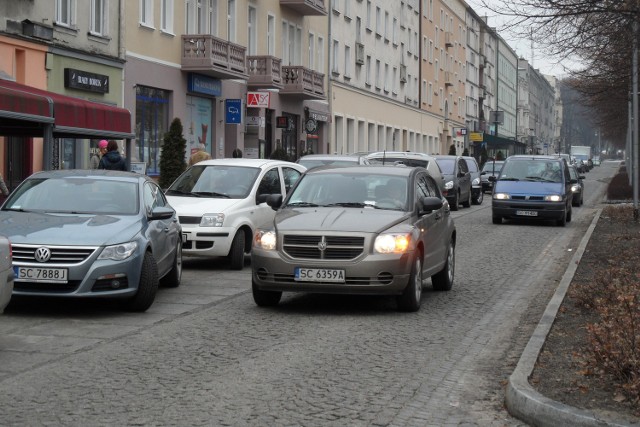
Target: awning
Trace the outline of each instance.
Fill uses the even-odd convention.
[[[2,134],[40,136],[35,134],[39,125],[53,123],[53,137],[124,139],[135,137],[131,131],[131,114],[127,109],[84,100],[51,92],[20,84],[12,81],[0,79],[0,121]]]

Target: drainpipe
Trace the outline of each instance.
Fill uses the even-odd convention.
[[[332,16],[331,5],[327,3],[328,11],[327,50],[328,56],[326,72],[327,80],[327,94],[329,114],[329,122],[327,140],[327,154],[332,154],[332,138],[335,133],[335,125],[333,113],[333,109],[332,80],[331,76],[332,64],[331,65],[332,57],[331,52],[333,43],[332,36]],[[338,147],[334,147],[334,152]]]

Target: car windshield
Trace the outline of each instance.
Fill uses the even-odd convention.
[[[470,173],[478,172],[479,171],[477,165],[477,163],[471,160],[465,160]]]
[[[37,178],[29,179],[17,189],[4,206],[3,210],[55,213],[132,215],[138,212],[139,200],[137,188],[137,183],[84,177],[65,177],[63,178]]]
[[[309,174],[304,176],[291,195],[286,206],[291,207],[333,207],[337,206],[348,207],[365,207],[398,210],[406,210],[407,200],[407,177],[378,174],[326,174]]]
[[[573,179],[578,179],[578,174],[574,166],[569,168],[570,176]]]
[[[508,161],[503,165],[499,180],[524,181],[562,182],[562,171],[560,167],[560,162],[556,160],[536,159],[525,159],[521,160]]]
[[[498,171],[501,169],[503,162],[495,162],[489,161],[484,164],[482,171],[489,172]]]
[[[231,166],[219,165],[195,165],[187,169],[167,190],[165,194],[175,196],[202,197],[220,198],[243,199],[248,196],[260,172],[260,168],[250,167]]]
[[[406,157],[402,157],[386,156],[388,157],[369,158],[369,162],[372,164],[382,164],[387,165],[400,164],[411,167],[422,167],[426,169],[428,168],[429,162],[428,160],[407,158]]]
[[[437,162],[441,169],[443,174],[448,174],[450,175],[454,173],[454,171],[456,160],[454,159],[437,159]]]

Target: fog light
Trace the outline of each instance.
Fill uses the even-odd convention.
[[[111,283],[111,288],[114,289],[119,289],[121,286],[121,282],[118,280],[112,280]]]

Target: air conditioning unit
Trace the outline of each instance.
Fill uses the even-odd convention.
[[[364,44],[360,42],[356,42],[355,59],[356,64],[361,65],[363,65],[365,61],[365,55]]]
[[[448,47],[452,47],[453,45],[453,33],[449,31],[445,32],[445,46]]]
[[[407,81],[407,72],[406,65],[402,64],[400,66],[400,82],[402,83],[406,83]]]

